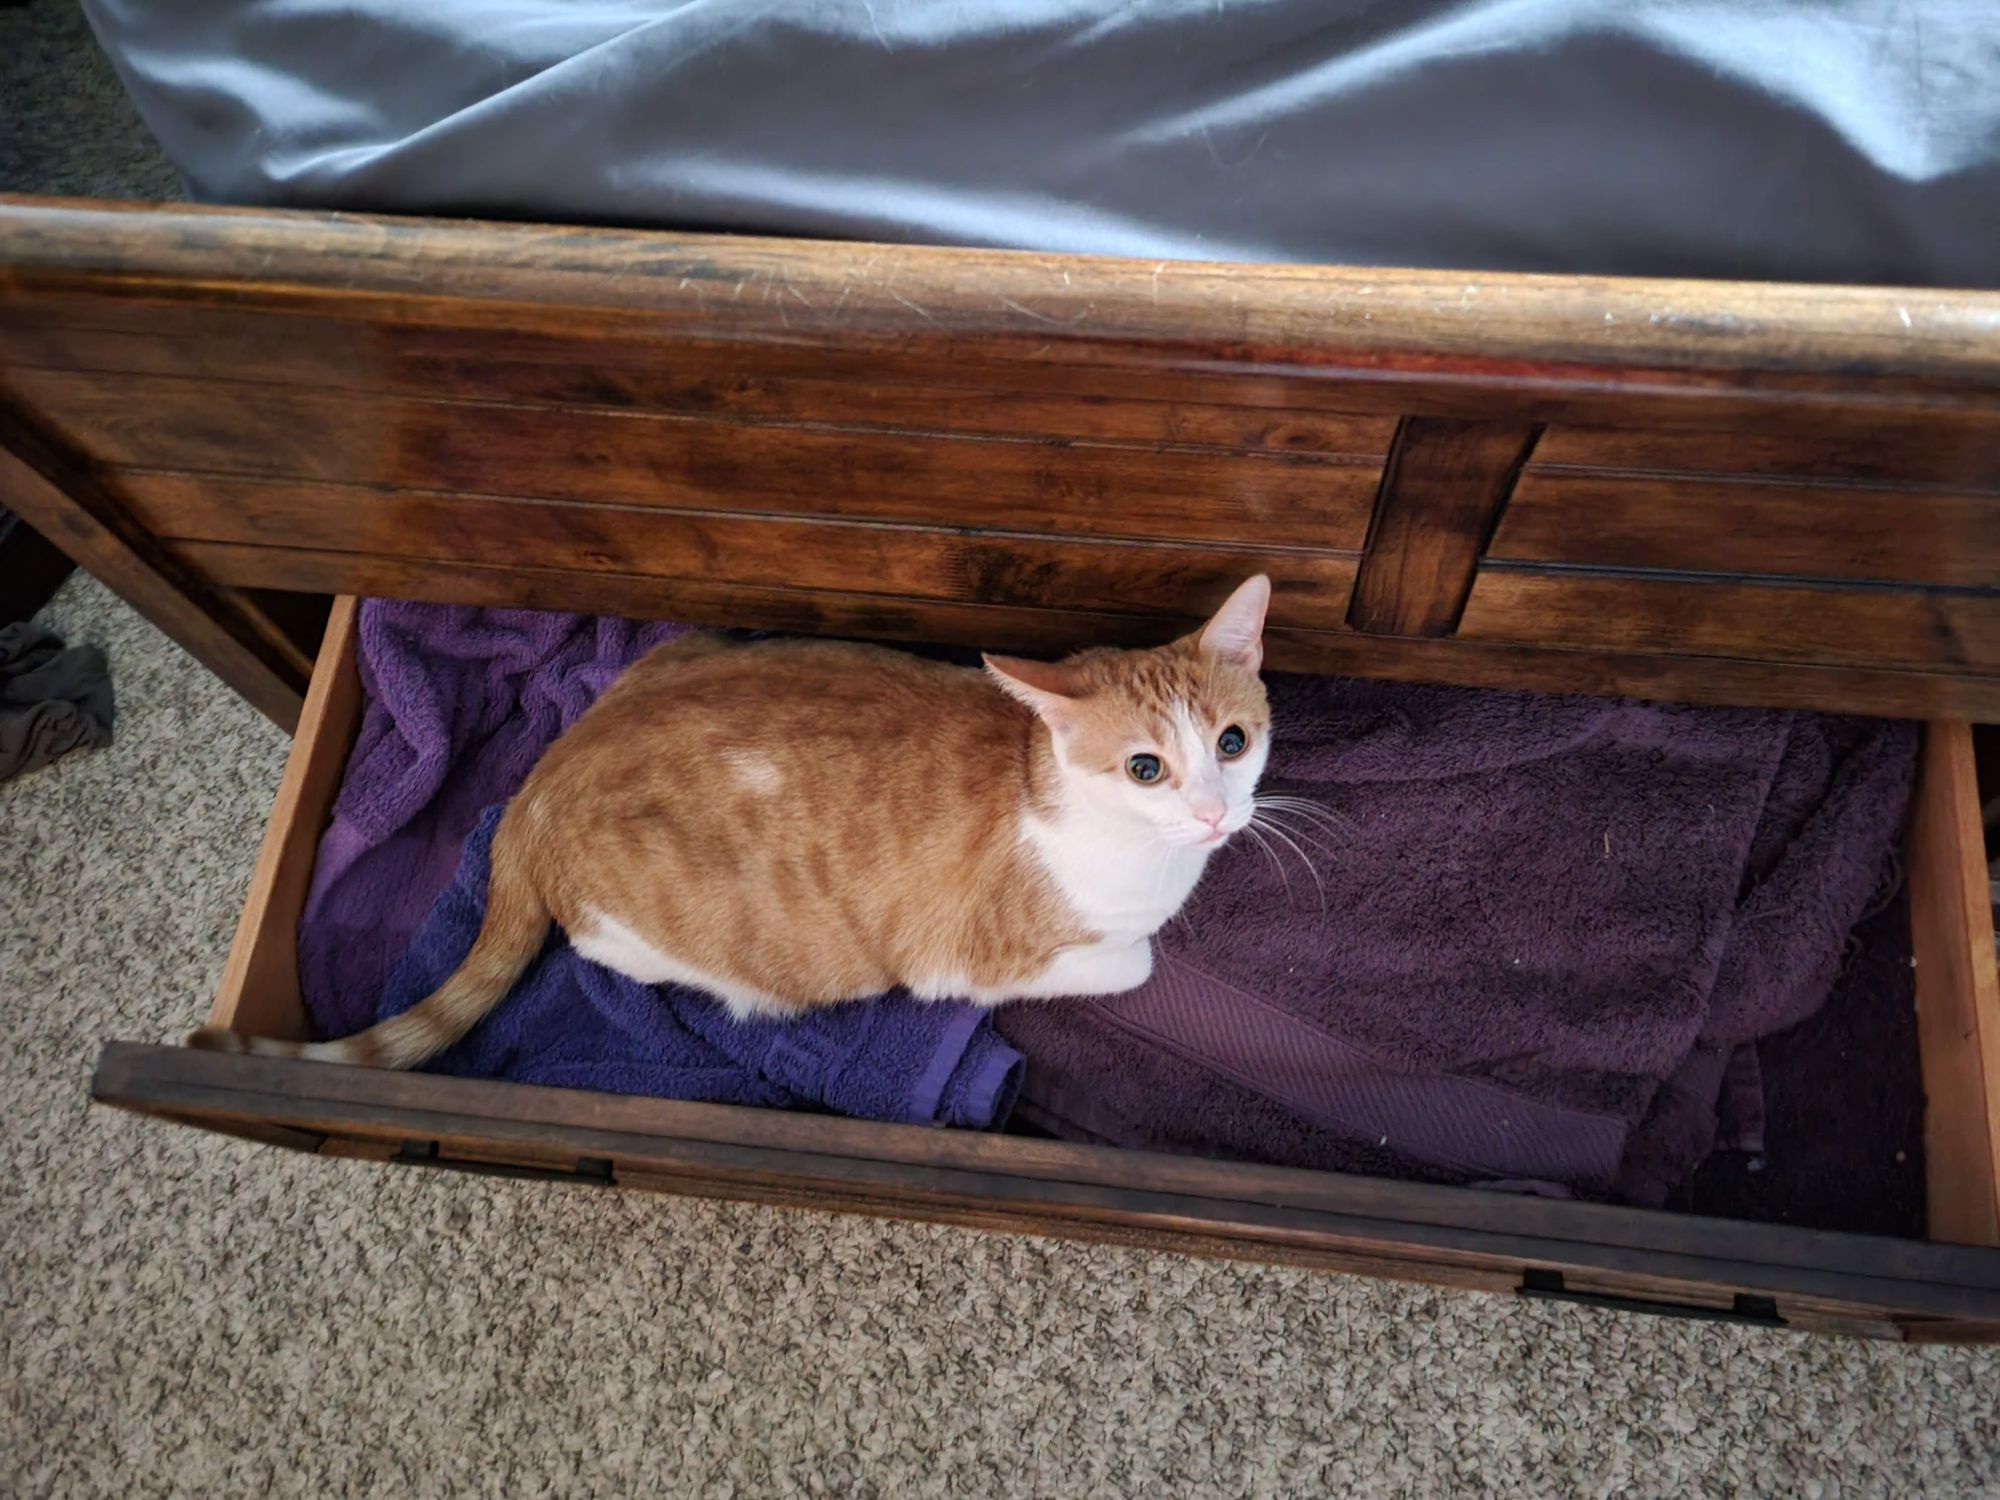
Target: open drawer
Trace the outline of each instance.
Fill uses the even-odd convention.
[[[1930,1244],[1043,1141],[240,1056],[120,1042],[104,1050],[93,1091],[101,1102],[318,1154],[950,1221],[984,1229],[1043,1232],[1621,1306],[1903,1338],[1973,1340],[2000,1334],[2000,1009],[1970,730],[1960,722],[1929,724],[1909,850],[1913,942],[1926,1095]],[[354,599],[337,600],[211,1022],[258,1034],[298,1037],[304,1030],[294,940],[315,854],[361,715]]]
[[[1034,1141],[126,1045],[106,1052],[95,1089],[107,1102],[308,1150],[859,1209],[1890,1335],[1969,1338],[2000,1332],[2000,1020],[1968,721],[2000,718],[2000,294],[1177,262],[285,212],[0,199],[0,498],[299,737],[214,1019],[254,1033],[302,1028],[293,940],[315,850],[360,713],[351,604],[340,605],[316,662],[300,599],[331,594],[534,608],[1036,652],[1161,639],[1253,570],[1275,579],[1268,658],[1273,669],[1918,718],[1931,724],[1910,854],[1933,1243],[1865,1238]]]

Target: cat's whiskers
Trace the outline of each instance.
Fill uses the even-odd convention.
[[[1258,830],[1253,819],[1252,824],[1247,824],[1242,831],[1249,835],[1256,845],[1272,863],[1274,870],[1279,876],[1286,895],[1287,905],[1292,905],[1292,895],[1288,877],[1276,853]]]
[[[1334,858],[1337,852],[1333,847],[1316,837],[1313,830],[1300,828],[1286,823],[1268,814],[1261,814],[1254,820],[1267,831],[1282,832],[1297,840],[1305,847],[1326,858]]]
[[[1348,836],[1351,832],[1351,826],[1322,817],[1307,809],[1281,805],[1269,805],[1259,804],[1256,811],[1268,815],[1280,815],[1330,835]]]
[[[1259,796],[1253,802],[1253,817],[1261,818],[1270,826],[1282,829],[1328,857],[1335,856],[1336,850],[1332,841],[1347,842],[1352,832],[1349,822],[1317,804],[1304,799],[1280,796]]]
[[[1336,858],[1338,853],[1337,848],[1322,837],[1329,832],[1322,825],[1308,824],[1302,827],[1286,821],[1283,817],[1260,808],[1254,815],[1252,819],[1268,829],[1283,831],[1326,858]]]
[[[1288,832],[1269,820],[1254,817],[1247,829],[1261,831],[1278,840],[1298,857],[1318,891],[1322,912],[1326,911],[1326,894],[1323,882],[1313,861]],[[1288,901],[1291,895],[1288,880],[1286,886]]]
[[[1256,798],[1260,803],[1285,808],[1303,808],[1309,812],[1319,812],[1338,822],[1349,822],[1347,817],[1309,796],[1293,796],[1288,792],[1260,792]]]
[[[1351,820],[1316,802],[1303,798],[1281,795],[1266,795],[1255,798],[1255,805],[1258,809],[1289,813],[1330,832],[1346,833],[1352,829]]]

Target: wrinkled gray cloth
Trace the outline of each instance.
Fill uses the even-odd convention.
[[[148,122],[199,198],[236,203],[483,215],[1187,258],[2000,287],[2000,3],[1990,0],[1764,0],[1144,0],[1119,7],[1068,0],[252,0],[84,0],[92,22]]]
[[[0,783],[37,769],[77,749],[101,747],[111,742],[114,710],[112,686],[104,653],[94,645],[65,649],[61,639],[27,621],[0,627]]]

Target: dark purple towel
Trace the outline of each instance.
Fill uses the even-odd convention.
[[[362,605],[360,652],[367,711],[315,868],[298,939],[302,989],[317,1035],[342,1036],[409,1007],[446,975],[469,947],[484,909],[487,846],[501,804],[516,790],[541,752],[631,661],[684,628],[578,616],[370,601]],[[714,1002],[689,991],[639,986],[583,960],[554,938],[536,966],[495,1013],[434,1064],[438,1071],[687,1099],[823,1108],[867,1118],[990,1128],[1004,1124],[1021,1071],[1017,1054],[998,1038],[985,1011],[894,996],[817,1013],[797,1023],[736,1023]]]
[[[1758,1044],[1766,1095],[1764,1141],[1747,1150],[1715,1152],[1669,1202],[1696,1214],[1922,1239],[1926,1228],[1924,1097],[1917,1031],[1907,889],[1857,929],[1844,968],[1825,1006],[1807,1021]]]
[[[1129,997],[1006,1007],[998,1025],[1029,1060],[1020,1118],[1060,1136],[1447,1181],[1531,1183],[1597,1197],[1656,1204],[1720,1141],[1754,1146],[1760,1090],[1751,1042],[1809,1016],[1831,990],[1848,933],[1884,890],[1913,775],[1915,735],[1911,725],[1327,679],[1273,678],[1274,751],[1264,790],[1312,799],[1335,820],[1302,838],[1326,895],[1284,849],[1284,873],[1247,837],[1219,855],[1184,916],[1161,934],[1155,979]]]

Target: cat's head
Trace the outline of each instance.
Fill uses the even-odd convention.
[[[1067,799],[1131,823],[1135,832],[1181,846],[1215,846],[1251,822],[1255,790],[1269,754],[1270,712],[1261,679],[1262,633],[1271,590],[1268,578],[1260,574],[1241,584],[1201,630],[1163,647],[1144,650],[1095,649],[1054,664],[988,655],[986,669],[1007,692],[1031,708],[1048,728]]]

